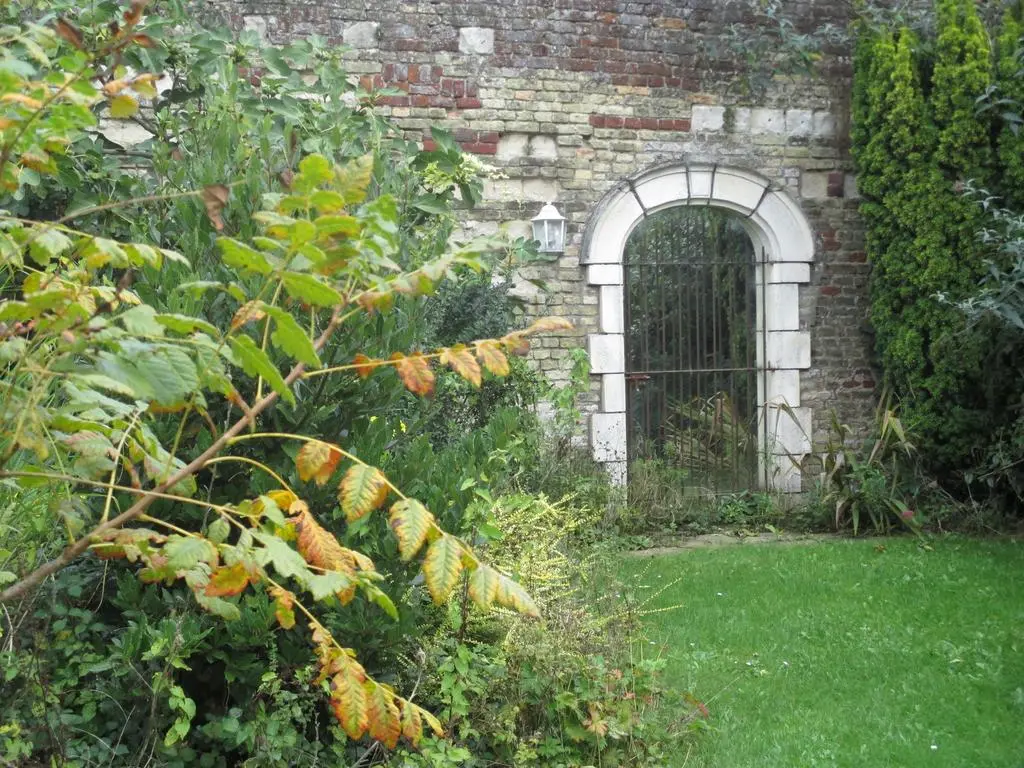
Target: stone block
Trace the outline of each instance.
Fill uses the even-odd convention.
[[[588,335],[588,352],[591,363],[591,370],[593,374],[624,373],[625,367],[624,335],[620,334],[611,334],[599,333]]]
[[[817,139],[821,139],[825,140],[835,138],[836,134],[836,121],[834,115],[826,111],[815,111],[813,116],[812,129],[812,136]]]
[[[599,318],[599,328],[602,333],[617,334],[624,333],[624,304],[623,287],[619,285],[602,285],[600,289]]]
[[[272,17],[257,15],[245,15],[243,18],[243,28],[247,31],[255,32],[262,46],[269,46],[271,43],[267,28],[277,20]]]
[[[781,283],[808,283],[810,280],[810,265],[806,263],[780,263],[776,262],[767,264],[767,280],[768,284]]]
[[[807,137],[811,135],[813,130],[813,113],[811,110],[799,109],[788,109],[785,113],[785,125],[786,133],[791,137]]]
[[[725,114],[725,107],[717,106],[695,105],[692,107],[691,124],[691,131],[695,133],[710,132],[718,132],[722,130],[724,126]]]
[[[594,459],[599,462],[626,462],[626,413],[596,413],[591,416],[591,445]]]
[[[843,196],[848,199],[859,199],[860,195],[855,175],[853,174],[846,174],[844,180],[844,191]]]
[[[347,46],[357,49],[372,49],[378,47],[378,23],[367,21],[360,21],[348,25],[344,30],[342,36],[343,43]]]
[[[551,179],[528,179],[522,182],[523,188],[523,200],[545,203],[555,201],[558,196],[558,188],[556,183]]]
[[[773,455],[800,458],[811,451],[812,418],[812,410],[806,407],[793,407],[781,408],[769,406],[762,411],[762,417],[767,419],[764,432],[767,438],[767,453]]]
[[[765,286],[766,315],[769,328],[776,330],[799,330],[799,289],[796,283],[778,283]]]
[[[608,413],[626,412],[626,382],[624,374],[606,374],[601,376],[601,411]]]
[[[759,135],[782,135],[785,131],[785,113],[783,109],[763,108],[756,108],[751,110],[750,130],[752,134]]]
[[[830,172],[812,172],[808,171],[801,174],[800,191],[801,197],[808,199],[824,199],[828,197],[829,178]]]
[[[500,136],[498,142],[496,156],[498,160],[513,160],[525,157],[527,154],[529,142],[529,137],[527,134],[515,133],[510,133]]]
[[[802,331],[777,331],[769,330],[767,336],[767,368],[772,369],[788,369],[792,370],[809,368],[811,363],[810,333]],[[760,343],[760,334],[758,334],[758,343]]]
[[[616,264],[595,264],[587,267],[587,282],[592,285],[623,285],[623,266]]]
[[[770,370],[765,373],[764,385],[767,389],[767,397],[759,391],[759,397],[764,403],[794,407],[799,406],[801,402],[800,381],[800,372],[795,370],[774,371]]]
[[[459,31],[459,51],[466,54],[484,55],[494,53],[494,29],[482,27],[461,27]]]
[[[558,156],[557,140],[553,137],[544,135],[535,135],[530,138],[528,151],[529,157],[544,160],[556,160]]]

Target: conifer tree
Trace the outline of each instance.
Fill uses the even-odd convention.
[[[1000,171],[998,189],[1008,207],[1019,211],[1024,210],[1024,125],[1015,121],[1024,116],[1024,2],[1018,2],[1006,10],[996,46],[996,64],[997,92],[1000,98],[1006,100],[1006,111],[1010,115],[1004,121],[997,138],[997,158]]]

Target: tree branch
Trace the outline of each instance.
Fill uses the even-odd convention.
[[[101,524],[66,548],[60,555],[39,567],[0,593],[0,604],[9,603],[22,598],[46,579],[71,563],[87,550],[95,537],[107,531],[121,527],[139,517],[159,496],[150,494],[142,497],[124,512]],[[231,439],[243,431],[258,415],[272,406],[278,399],[277,392],[271,392],[260,400],[199,456],[154,489],[153,493],[161,493],[201,470],[207,462],[225,448]],[[340,305],[335,310],[329,323],[314,345],[319,353],[340,323],[341,311]],[[290,386],[301,377],[306,367],[300,362],[295,365],[285,379],[286,386]]]

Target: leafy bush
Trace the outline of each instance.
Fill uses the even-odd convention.
[[[3,523],[25,539],[2,554],[6,637],[0,742],[8,758],[115,764],[273,764],[348,759],[363,734],[393,748],[401,734],[416,744],[424,724],[441,733],[434,717],[394,692],[394,658],[429,619],[411,557],[426,546],[425,586],[439,604],[471,570],[488,581],[476,598],[535,610],[521,587],[477,559],[468,543],[440,527],[464,533],[463,508],[441,501],[464,474],[440,484],[423,475],[436,446],[409,435],[428,415],[412,396],[434,391],[439,361],[475,386],[486,371],[501,376],[530,333],[565,326],[558,320],[468,346],[450,341],[437,353],[422,349],[424,295],[461,270],[484,267],[495,242],[447,251],[455,189],[470,202],[479,183],[449,137],[437,132],[438,149],[426,154],[405,143],[346,85],[335,56],[308,41],[258,53],[266,72],[257,86],[248,74],[247,43],[185,32],[164,47],[137,2],[108,25],[112,5],[100,2],[70,21],[6,29],[1,177],[12,211],[3,215],[0,261],[7,279],[0,303],[0,472],[5,504]],[[492,391],[477,418],[485,433],[436,445],[448,463],[484,483],[515,432],[514,410],[492,407],[517,392]],[[130,171],[123,153],[111,159],[95,129],[103,109],[154,129],[145,169]],[[147,587],[85,552],[128,561]],[[172,71],[173,85],[164,97],[149,70]],[[389,522],[369,512],[395,497]],[[454,182],[439,192],[438,175],[443,160]],[[343,460],[347,466],[337,489],[325,487]],[[314,67],[316,83],[300,80],[295,69]],[[138,197],[108,204],[106,195],[126,191]],[[437,513],[398,490],[401,484]],[[324,97],[299,100],[298,90]]]
[[[1014,93],[1019,87],[1019,71],[1014,72],[1008,51],[1020,10],[1010,11],[995,57],[975,3],[965,0],[936,0],[934,39],[923,42],[908,29],[861,25],[855,65],[853,148],[863,200],[861,209],[867,224],[867,247],[871,268],[871,319],[886,384],[901,402],[901,417],[916,436],[922,462],[962,492],[971,469],[985,455],[989,442],[1017,417],[1011,407],[1022,390],[1013,366],[992,365],[999,334],[990,323],[969,326],[956,304],[970,297],[998,254],[977,235],[984,226],[984,211],[961,192],[968,183],[984,185],[991,179],[1009,191],[1015,190],[1014,150],[1017,131],[1006,111],[983,108],[994,92]]]

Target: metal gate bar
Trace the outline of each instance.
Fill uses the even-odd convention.
[[[625,305],[628,399],[628,454],[631,461],[653,459],[677,466],[687,487],[718,493],[756,487],[765,483],[760,453],[767,440],[761,432],[767,422],[759,415],[766,353],[763,315],[765,304],[764,253],[755,254],[751,241],[738,224],[729,222],[730,214],[706,207],[671,209],[651,214],[630,237],[625,253]]]

